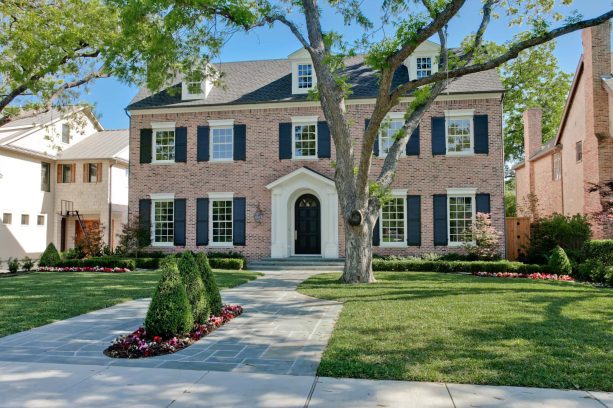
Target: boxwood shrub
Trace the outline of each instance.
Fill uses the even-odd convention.
[[[75,259],[63,260],[58,262],[52,266],[61,267],[91,267],[114,268],[126,268],[130,270],[134,270],[136,268],[136,264],[134,260],[130,259],[121,259],[109,257],[97,257],[99,258],[92,257],[94,258],[80,259]]]
[[[244,268],[245,260],[238,258],[209,258],[209,263],[211,268],[218,269],[237,270],[241,270]]]
[[[53,243],[50,243],[45,250],[38,261],[38,265],[47,267],[50,266],[55,266],[61,259],[59,253]]]
[[[373,259],[373,271],[429,271],[446,273],[461,272],[505,272],[528,273],[544,272],[549,273],[551,269],[546,265],[542,265],[524,264],[520,262],[498,261],[437,261],[415,260],[393,260]]]
[[[599,261],[608,266],[613,266],[613,240],[592,240],[587,242],[586,242],[583,248],[583,260],[589,260]]]

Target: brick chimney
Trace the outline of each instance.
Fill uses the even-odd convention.
[[[542,144],[542,108],[528,108],[523,114],[524,136],[524,158],[525,168],[528,173],[529,179],[529,192],[533,194],[535,193],[535,176],[533,166],[529,159],[531,156],[539,150]]]
[[[609,98],[606,90],[603,85],[602,76],[612,73],[611,66],[611,20],[600,25],[584,29],[582,32],[584,71],[588,88],[586,93],[587,121],[587,131],[599,137],[604,137],[609,136]]]

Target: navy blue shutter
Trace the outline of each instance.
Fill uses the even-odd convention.
[[[140,129],[140,163],[152,163],[152,129]]]
[[[292,145],[291,147],[292,139],[292,123],[279,123],[279,159],[292,159]]]
[[[241,124],[239,125],[234,125],[234,142],[233,140],[234,145],[233,160],[239,160],[246,161],[246,124]]]
[[[201,246],[208,245],[209,230],[208,226],[209,212],[209,198],[198,198],[196,204],[196,245]]]
[[[209,138],[210,128],[207,126],[198,126],[197,131],[197,161],[209,161]]]
[[[317,153],[319,158],[331,158],[331,144],[330,131],[326,121],[320,121],[317,125],[318,138],[317,143]]]
[[[175,162],[187,162],[187,127],[180,127],[175,129]]]
[[[377,219],[374,226],[372,238],[372,245],[375,246],[379,246],[380,244],[380,235],[379,218],[377,218]]]
[[[139,199],[139,225],[143,230],[147,232],[146,237],[140,237],[140,245],[146,246],[150,244],[151,238],[150,234],[151,230],[151,199]]]
[[[432,123],[431,127],[432,131],[432,155],[446,155],[445,129],[445,117],[432,117]]]
[[[246,245],[246,199],[243,197],[237,197],[233,199],[233,245]]]
[[[407,198],[407,245],[412,246],[421,246],[421,197],[418,195],[408,195]]]
[[[375,140],[373,146],[373,155],[375,156],[379,156],[379,139],[378,132],[376,136],[375,135]],[[365,129],[368,127],[370,120],[371,119],[365,119]]]
[[[419,124],[415,129],[410,137],[408,142],[406,146],[406,154],[407,156],[414,155],[419,155],[420,153],[420,129]]]
[[[488,119],[488,115],[474,115],[474,153],[487,154],[489,153]]]
[[[448,229],[447,214],[447,195],[433,195],[434,235],[434,246],[444,246],[448,244],[448,234],[447,227]]]
[[[186,246],[186,199],[174,199],[174,246]]]
[[[485,193],[481,194],[476,194],[476,203],[475,207],[477,213],[489,213],[491,212],[490,207],[490,194],[486,194]]]

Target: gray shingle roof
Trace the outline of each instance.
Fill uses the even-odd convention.
[[[0,129],[4,129],[16,127],[30,126],[34,126],[48,123],[63,116],[73,109],[61,110],[54,108],[52,108],[45,112],[24,111],[16,117],[0,127]]]
[[[169,87],[154,94],[145,88],[141,89],[128,106],[129,110],[165,107],[176,107],[216,105],[248,104],[295,101],[307,101],[307,95],[293,95],[291,83],[291,62],[287,59],[236,62],[217,64],[215,68],[224,73],[223,87],[214,87],[205,100],[181,101],[181,78],[177,78]],[[353,87],[350,99],[375,97],[377,93],[377,81],[376,72],[364,64],[364,56],[356,56],[346,60],[346,72]],[[496,70],[491,70],[462,77],[453,82],[445,92],[458,93],[503,92],[503,87]],[[393,84],[397,85],[408,81],[408,73],[405,66],[401,66],[395,74]]]
[[[119,153],[123,151],[128,146],[129,138],[129,134],[128,129],[121,129],[119,130],[106,130],[98,132],[86,138],[82,141],[64,150],[58,154],[58,160],[102,159],[107,159],[118,158]]]

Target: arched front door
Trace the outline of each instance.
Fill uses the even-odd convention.
[[[313,194],[306,194],[299,197],[295,204],[295,242],[294,251],[296,255],[306,255],[321,254],[321,228],[320,215],[321,209],[319,200]]]

